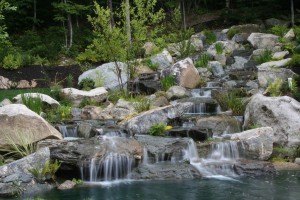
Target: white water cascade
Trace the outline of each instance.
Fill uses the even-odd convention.
[[[63,136],[65,138],[76,138],[78,137],[77,130],[77,126],[71,126],[62,125],[58,126],[59,131]]]
[[[235,177],[237,176],[233,169],[233,165],[239,157],[239,154],[236,142],[232,141],[225,142],[212,144],[212,148],[211,152],[207,158],[199,158],[195,142],[193,140],[189,140],[188,148],[184,152],[184,159],[189,160],[191,165],[192,165],[205,177],[211,178],[215,178],[228,179],[228,177]]]

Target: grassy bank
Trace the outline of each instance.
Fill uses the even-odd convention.
[[[3,90],[5,89],[0,90],[0,102],[6,98],[10,99],[11,101],[12,99],[12,98],[19,94],[33,92],[41,93],[49,95],[50,93],[50,88],[35,88],[33,89],[15,89]]]

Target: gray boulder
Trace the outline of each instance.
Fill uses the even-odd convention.
[[[8,99],[7,98],[3,100],[0,102],[0,107],[11,104],[12,102]]]
[[[245,68],[245,64],[249,61],[248,60],[242,57],[236,56],[234,57],[235,61],[234,64],[233,64],[227,68],[230,70],[236,70],[243,69]]]
[[[261,160],[265,160],[269,159],[272,153],[273,149],[273,139],[274,133],[272,128],[270,127],[263,127],[240,132],[242,133],[236,133],[231,136],[231,139],[239,141],[239,152],[244,158],[257,160],[257,159]]]
[[[250,125],[257,124],[261,126],[268,126],[273,128],[274,132],[274,138],[273,140],[275,144],[285,147],[295,148],[299,146],[300,142],[299,132],[300,128],[300,122],[299,124],[300,114],[300,103],[292,98],[287,96],[277,97],[266,97],[261,94],[257,94],[252,97],[250,101],[247,105],[245,113],[244,127],[249,127]]]
[[[208,65],[211,67],[214,77],[215,76],[219,78],[224,76],[225,74],[223,67],[221,63],[217,61],[210,61]]]
[[[120,86],[121,83],[119,82],[116,69],[117,69],[115,61],[110,63],[107,63],[100,66],[94,69],[89,70],[80,75],[78,79],[78,83],[80,83],[83,79],[88,78],[92,79],[97,83],[101,82],[103,84],[102,86],[111,90],[112,90]],[[127,83],[127,66],[126,64],[121,62],[117,62],[117,64],[121,71],[120,74],[121,80],[122,78],[122,83],[123,85]],[[97,86],[98,87],[101,85]]]
[[[252,33],[248,38],[248,40],[252,45],[254,48],[259,49],[269,49],[271,50],[279,41],[279,37],[275,35],[271,34],[259,33]]]
[[[291,59],[292,58],[288,58],[286,59],[275,61],[270,61],[257,66],[257,67],[259,70],[262,69],[266,69],[271,67],[274,68],[284,67],[288,65],[288,64]]]
[[[171,89],[170,87],[166,93],[166,95],[167,99],[172,100],[178,99],[186,97],[187,97],[191,94],[183,87],[179,86],[172,86]]]
[[[154,55],[150,58],[152,63],[154,64],[158,64],[159,68],[160,69],[164,69],[171,66],[173,63],[173,59],[170,53],[165,49],[164,49],[162,53]]]
[[[25,98],[39,98],[45,103],[49,105],[54,108],[59,106],[60,104],[60,103],[51,97],[45,94],[37,93],[26,93],[22,94],[19,94],[13,98],[13,102],[20,104],[23,103],[22,100],[22,95],[24,95]]]
[[[293,29],[291,29],[284,35],[284,39],[285,38],[291,41],[291,40],[295,39],[295,33]]]

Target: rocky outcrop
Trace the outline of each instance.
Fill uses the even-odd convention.
[[[0,102],[0,107],[11,104],[12,102],[8,99],[7,98],[3,100]]]
[[[23,103],[22,99],[22,95],[24,95],[24,98],[40,98],[42,101],[43,102],[49,105],[54,108],[59,106],[60,104],[60,103],[48,95],[39,93],[23,93],[25,94],[20,94],[16,96],[13,98],[13,102],[20,104]]]
[[[283,68],[264,67],[259,67],[258,70],[257,74],[258,78],[258,82],[261,88],[262,87],[267,87],[269,82],[273,82],[277,79],[279,78],[283,80],[283,81],[288,79],[289,78],[294,76],[295,74],[291,69]]]
[[[260,94],[255,94],[251,99],[246,108],[245,115],[244,127],[248,127],[251,125],[256,124],[260,126],[268,126],[273,128],[274,132],[274,137],[273,142],[278,145],[285,147],[297,147],[300,143],[299,133],[300,127],[299,118],[300,120],[300,103],[292,98],[287,96],[277,97],[267,97]]]
[[[225,74],[223,67],[220,62],[216,61],[210,61],[208,65],[211,67],[213,75],[219,78],[224,76]]]
[[[169,119],[172,119],[181,116],[187,109],[193,105],[193,103],[188,102],[186,103],[178,103],[176,104],[163,107],[156,108],[139,114],[133,117],[127,121],[123,123],[123,127],[129,131],[132,135],[137,134],[147,134],[151,126],[158,123],[167,123]]]
[[[107,91],[104,87],[100,87],[98,88],[93,89],[89,91],[86,91],[80,90],[73,88],[65,88],[61,90],[61,93],[62,97],[72,102],[73,106],[79,106],[83,99],[88,99],[95,102],[102,102],[105,100],[106,100],[108,92]]]
[[[291,59],[292,58],[289,58],[285,59],[277,61],[272,61],[264,63],[256,67],[260,70],[266,69],[271,67],[274,68],[284,67],[288,65],[288,64]]]
[[[97,83],[102,83],[101,87],[102,86],[111,90],[115,88],[119,87],[120,83],[117,74],[117,68],[121,69],[120,76],[122,80],[122,84],[126,84],[127,82],[127,65],[121,62],[110,62],[112,63],[107,63],[100,66],[94,69],[89,70],[80,75],[78,79],[78,83],[80,83],[83,79],[88,78],[92,79]],[[95,85],[98,87],[101,85]],[[119,67],[116,67],[116,63],[117,65]]]
[[[231,139],[239,141],[239,151],[240,155],[244,158],[255,160],[268,160],[270,157],[272,153],[273,149],[273,141],[274,133],[272,128],[270,127],[261,127],[263,128],[258,128],[245,131],[231,135]]]
[[[67,180],[65,181],[61,184],[59,185],[57,189],[62,190],[71,189],[75,187],[76,185],[76,183],[70,180]]]
[[[162,71],[162,76],[164,77],[170,75],[174,76],[176,80],[176,84],[183,87],[188,88],[194,88],[199,84],[200,78],[199,74],[193,63],[193,62],[190,58],[186,58],[186,59],[180,61],[174,64],[173,66]]]
[[[269,49],[271,50],[279,41],[279,37],[275,35],[271,34],[259,33],[252,33],[248,38],[248,40],[252,45],[254,48],[259,49]]]
[[[150,58],[152,63],[155,64],[157,64],[159,67],[159,69],[164,69],[171,66],[173,63],[173,59],[169,52],[165,49],[164,49],[162,53],[158,54],[155,55]]]
[[[166,95],[169,100],[173,100],[182,98],[187,97],[190,95],[188,91],[183,87],[179,86],[172,86],[171,89],[170,87],[166,93]]]
[[[0,128],[1,126],[0,135],[0,147],[6,146],[11,143],[8,138],[12,138],[16,144],[19,144],[20,137],[26,137],[32,141],[29,142],[37,142],[41,140],[49,138],[56,139],[62,139],[62,135],[44,119],[40,116],[23,105],[21,104],[12,104],[0,107]],[[16,136],[21,134],[23,136]]]
[[[241,176],[245,176],[254,177],[265,175],[271,175],[276,173],[276,171],[274,166],[271,162],[252,160],[240,160],[239,162],[234,164],[234,169],[237,174]]]

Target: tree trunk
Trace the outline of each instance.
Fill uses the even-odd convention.
[[[186,18],[185,5],[185,1],[184,0],[180,1],[183,3],[181,3],[182,7],[182,14],[183,26],[185,32],[186,30]]]
[[[291,0],[291,23],[293,28],[295,24],[294,15],[294,4],[293,0]]]
[[[130,5],[129,0],[126,0],[126,5],[125,3],[126,9],[125,7],[126,11],[125,9],[126,15],[126,26],[127,38],[130,45],[131,45],[132,38],[131,35],[131,28],[130,21],[131,23],[130,16]]]
[[[115,25],[114,20],[113,11],[113,7],[112,0],[107,0],[107,6],[109,7],[110,11],[110,26],[113,27]]]
[[[69,33],[69,48],[72,47],[73,41],[73,28],[72,23],[71,14],[67,14],[68,25]]]
[[[34,10],[33,17],[33,31],[34,31],[36,27],[35,26],[37,18],[36,3],[37,3],[36,0],[33,0],[33,12]]]

